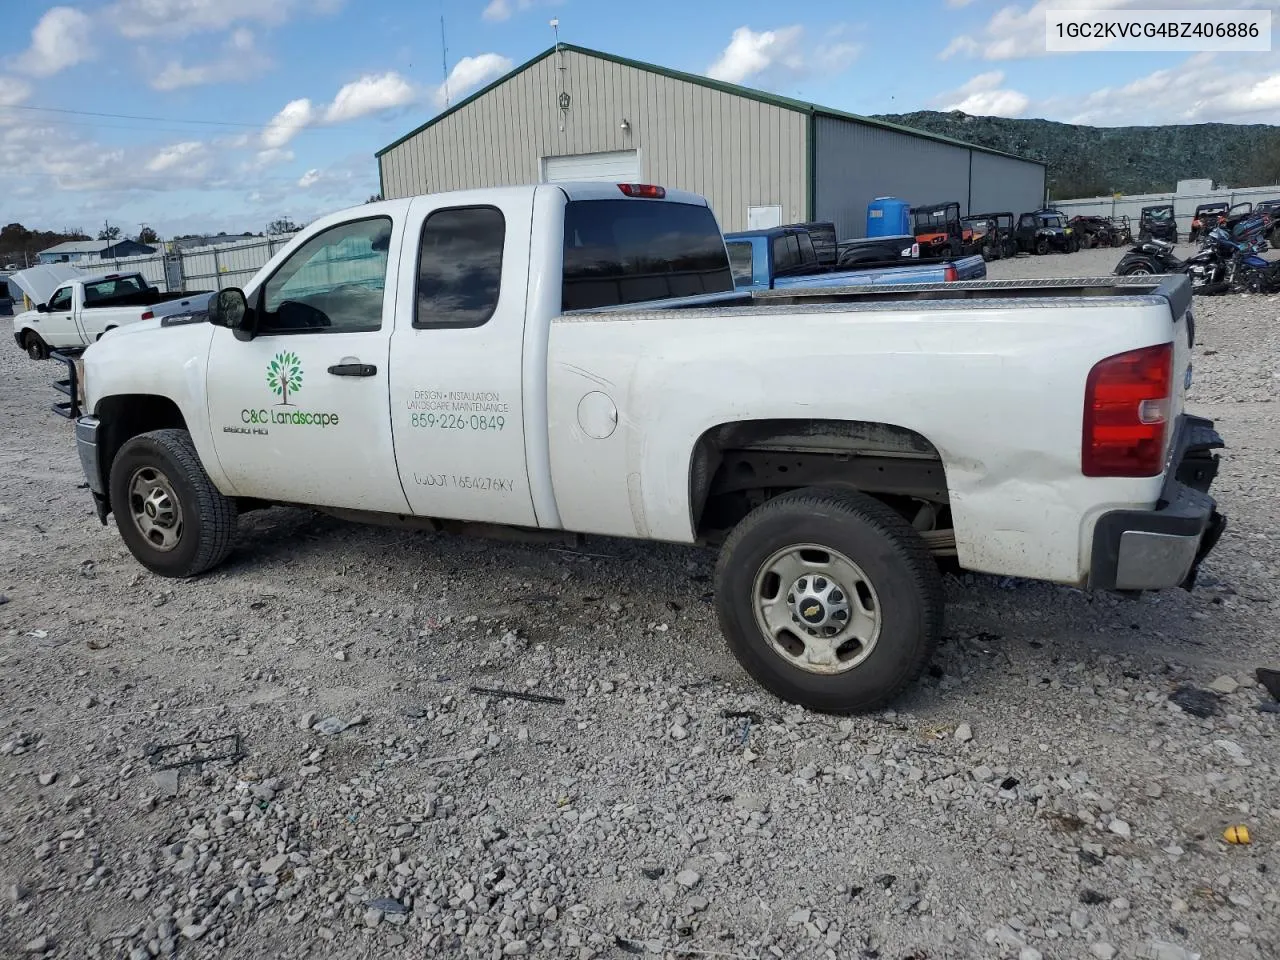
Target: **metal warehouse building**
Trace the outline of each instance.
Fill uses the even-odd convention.
[[[868,202],[879,196],[897,196],[915,205],[958,200],[963,213],[1009,211],[1015,214],[1039,208],[1044,197],[1045,169],[1042,163],[812,104],[567,44],[559,43],[377,153],[384,198],[460,189],[579,179],[651,182],[706,195],[725,232],[814,219],[835,221],[840,239],[863,236]]]

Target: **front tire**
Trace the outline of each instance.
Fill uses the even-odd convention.
[[[1050,251],[1050,245],[1048,240],[1043,238],[1037,240],[1035,244],[1035,254],[1042,256],[1047,255]]]
[[[220,564],[232,549],[237,521],[236,504],[216,489],[201,464],[190,435],[185,430],[163,429],[135,436],[123,445],[111,465],[110,500],[120,535],[140,564],[164,577],[183,578],[198,575]]]
[[[48,359],[50,354],[50,350],[48,346],[38,334],[32,331],[28,331],[24,337],[24,347],[30,359],[38,361]]]
[[[935,649],[943,621],[943,595],[939,571],[921,537],[897,514],[878,501],[859,493],[815,488],[784,494],[757,508],[737,526],[724,545],[717,565],[715,590],[718,619],[731,651],[749,674],[778,697],[816,711],[840,714],[873,710],[885,705],[918,677]]]

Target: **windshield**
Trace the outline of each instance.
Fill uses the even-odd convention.
[[[1043,215],[1040,217],[1041,225],[1048,228],[1064,228],[1063,218],[1058,215]]]
[[[1159,207],[1144,211],[1144,216],[1149,220],[1158,222],[1171,220],[1173,211],[1168,207]]]

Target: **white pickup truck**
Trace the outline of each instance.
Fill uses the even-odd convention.
[[[113,273],[73,278],[59,286],[47,302],[14,317],[14,336],[19,347],[35,360],[47,359],[51,350],[80,349],[96,341],[110,330],[157,317],[205,310],[213,291],[166,293],[150,285],[141,273]]]
[[[502,530],[561,539],[569,532],[720,546],[715,589],[719,625],[745,669],[779,696],[823,711],[848,712],[881,706],[921,672],[939,638],[943,609],[939,556],[970,570],[1121,591],[1187,586],[1225,524],[1207,490],[1217,471],[1218,434],[1182,410],[1192,339],[1190,290],[1184,277],[973,283],[735,293],[724,240],[701,197],[647,185],[590,183],[488,189],[375,203],[318,219],[283,248],[245,288],[220,291],[204,322],[154,320],[122,329],[69,362],[78,451],[102,523],[113,511],[121,537],[143,566],[166,577],[189,577],[218,565],[233,547],[238,512],[267,504],[306,505],[344,518],[436,530]]]

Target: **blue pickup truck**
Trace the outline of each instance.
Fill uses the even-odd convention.
[[[805,286],[878,285],[912,283],[938,283],[986,278],[986,265],[980,255],[927,262],[907,259],[905,265],[890,261],[845,268],[819,256],[808,230],[798,224],[727,234],[725,238],[736,288],[753,290]]]

